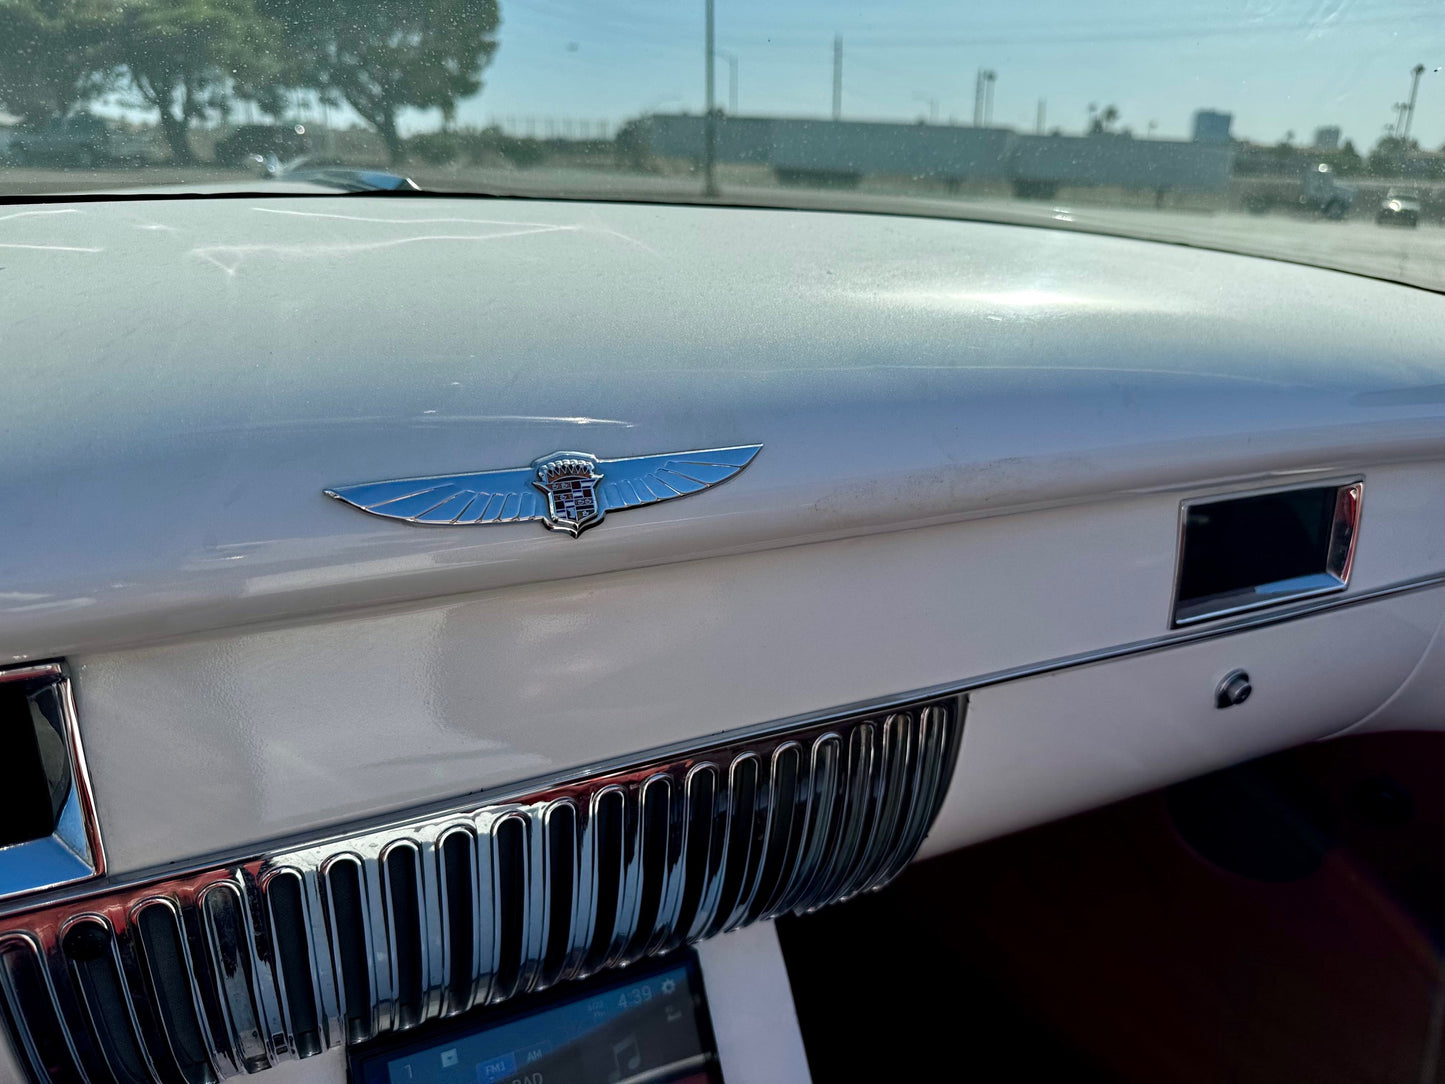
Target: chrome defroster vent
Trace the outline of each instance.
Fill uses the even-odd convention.
[[[922,842],[948,786],[960,738],[964,699],[951,697],[657,759],[318,844],[76,898],[0,919],[0,992],[18,1050],[41,1081],[214,1082],[626,963],[762,918],[812,909],[880,886],[902,870]]]

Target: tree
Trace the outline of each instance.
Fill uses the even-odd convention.
[[[1418,140],[1407,139],[1394,135],[1388,135],[1381,138],[1368,156],[1368,170],[1376,176],[1392,176],[1400,174],[1404,171],[1405,163],[1411,154],[1419,150]]]
[[[454,119],[456,102],[481,90],[481,74],[496,52],[499,17],[496,0],[259,0],[260,11],[276,20],[287,39],[291,69],[284,77],[291,86],[316,88],[331,101],[346,101],[381,137],[394,164],[405,160],[406,147],[398,129],[398,116],[403,109],[439,109],[447,123]]]
[[[1352,141],[1347,139],[1338,151],[1332,156],[1331,161],[1336,172],[1341,175],[1354,175],[1360,173],[1363,168],[1363,161]]]
[[[102,93],[115,78],[102,51],[106,37],[101,0],[0,0],[0,106],[34,124],[54,115],[62,115]]]
[[[1098,135],[1111,132],[1120,117],[1120,113],[1117,107],[1111,104],[1105,107],[1101,113],[1097,112],[1097,107],[1091,103],[1089,108],[1091,120],[1089,130],[1090,134]]]
[[[158,110],[161,127],[175,162],[184,164],[196,161],[189,140],[190,122],[223,108],[234,81],[256,74],[254,70],[276,54],[276,36],[266,20],[259,16],[251,0],[122,0],[111,21],[111,46],[116,62],[124,67],[142,102]]]

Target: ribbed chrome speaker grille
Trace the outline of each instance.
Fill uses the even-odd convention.
[[[962,725],[964,698],[951,697],[647,762],[309,846],[90,895],[0,918],[0,991],[17,1048],[41,1081],[214,1082],[622,964],[766,917],[809,910],[883,885],[908,863],[930,827],[951,777]]]

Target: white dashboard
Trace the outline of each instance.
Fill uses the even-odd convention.
[[[499,802],[593,814],[614,775],[646,821],[645,788],[665,774],[669,801],[721,745],[769,742],[709,771],[793,755],[791,773],[876,729],[882,808],[897,819],[833,888],[873,886],[933,815],[927,857],[1280,749],[1360,729],[1444,727],[1439,632],[1445,613],[1445,369],[1438,353],[1442,299],[1410,288],[1238,256],[1020,227],[784,211],[529,202],[300,197],[87,203],[39,224],[52,244],[9,255],[4,321],[19,397],[0,407],[0,495],[13,513],[0,554],[0,652],[15,666],[55,661],[71,692],[103,877],[0,902],[0,965],[20,935],[59,945],[89,892],[102,925],[124,934],[123,894],[154,890],[200,908],[216,876],[257,907],[284,858],[325,906],[335,850],[383,823],[429,861],[445,849],[434,818],[465,814],[484,860]],[[519,468],[565,448],[599,460],[761,444],[725,485],[617,514],[576,539],[523,522],[426,527],[372,517],[323,495],[333,486]],[[1250,609],[1180,617],[1181,533],[1190,505],[1281,489],[1361,486],[1349,557],[1323,586]],[[674,846],[655,907],[658,940],[627,930],[640,949],[698,932],[721,1057],[730,1080],[804,1080],[806,1068],[771,925],[665,924],[694,905]],[[228,992],[257,1009],[254,1067],[274,1060],[277,1082],[341,1080],[343,1040],[298,1063],[284,983],[257,993],[262,955]],[[801,841],[746,867],[773,898],[736,899],[738,922],[768,918],[809,886]],[[888,805],[926,748],[958,756],[936,808]],[[367,935],[395,928],[389,859],[355,844],[374,889]],[[403,1018],[375,983],[402,953],[394,933],[370,963],[372,1021]],[[551,913],[541,906],[522,965],[543,967]],[[40,303],[63,277],[85,318]],[[445,927],[446,886],[411,884]],[[307,917],[312,955],[343,924]],[[416,993],[440,1014],[440,962]],[[695,807],[680,807],[666,831],[694,832]],[[1243,673],[1248,697],[1222,703],[1221,688]],[[333,943],[342,980],[362,972]],[[959,742],[930,732],[936,710]]]

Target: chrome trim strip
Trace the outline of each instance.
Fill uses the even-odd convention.
[[[894,856],[895,832],[899,832],[906,802],[910,797],[907,775],[910,764],[918,755],[912,743],[913,718],[909,715],[900,713],[889,716],[885,721],[883,732],[883,760],[875,785],[881,793],[870,841],[853,888],[854,893],[865,891],[874,885],[887,862]]]
[[[263,1030],[263,1038],[267,1055],[272,1063],[295,1052],[279,1006],[277,969],[272,967],[275,954],[272,935],[266,930],[267,947],[263,950],[261,944],[262,931],[257,929],[255,908],[261,903],[258,896],[243,885],[237,889],[241,902],[241,916],[249,974],[253,990],[253,1003],[259,1007],[258,1021]]]
[[[739,765],[735,761],[725,773],[712,764],[707,765],[710,788],[709,811],[706,819],[707,857],[698,903],[685,940],[693,940],[703,937],[710,931],[720,903],[720,898],[728,865],[729,840],[732,830],[733,808],[731,797],[734,791],[733,780]]]
[[[837,822],[838,797],[840,786],[839,768],[841,745],[838,735],[828,732],[813,744],[808,780],[807,813],[800,846],[801,858],[792,872],[780,897],[766,917],[782,913],[793,908],[799,899],[805,897],[818,879],[827,845]]]
[[[367,966],[372,988],[371,1008],[372,1012],[371,1034],[395,1029],[396,991],[395,949],[392,943],[392,932],[387,921],[385,893],[380,872],[378,847],[371,847],[360,861],[363,907],[366,917],[364,924],[368,934]]]
[[[32,935],[40,960],[42,976],[52,1005],[60,1022],[70,1051],[83,1078],[87,1080],[106,1081],[109,1070],[101,1055],[91,1032],[66,1025],[66,1021],[79,1019],[85,1010],[76,986],[71,980],[69,965],[59,943],[67,928],[57,923],[53,926],[37,933],[51,935],[43,946],[37,936]]]
[[[42,997],[57,1021],[64,1019],[39,943],[30,934],[15,934],[0,938],[0,993],[9,1005],[19,1004],[24,997]],[[36,1038],[36,1030],[22,1014],[12,1012],[12,1020],[19,1046],[17,1053],[28,1061],[33,1075],[41,1079],[46,1069]],[[23,955],[40,979],[41,991],[22,991],[16,984],[16,977],[11,970],[10,958],[15,955]],[[68,1029],[61,1026],[59,1030],[71,1063],[62,1067],[62,1072],[72,1072],[85,1084],[91,1081],[84,1069]]]
[[[294,1018],[290,1002],[293,997],[299,1000],[304,997],[311,1002],[319,1024],[321,1016],[315,981],[309,981],[305,990],[290,991],[284,968],[279,965],[280,947],[273,936],[280,924],[274,905],[274,888],[284,880],[295,885],[301,909],[300,919],[302,936],[306,937],[309,922],[307,918],[304,879],[297,870],[287,868],[276,871],[263,879],[260,885],[261,904],[268,927],[273,933],[272,942],[277,963],[272,971],[277,991],[283,1035],[299,1035],[301,1028]],[[307,977],[315,973],[315,955],[307,944]],[[167,905],[174,907],[174,901],[162,898]]]
[[[476,957],[478,966],[477,977],[472,996],[472,1006],[484,1005],[492,999],[500,951],[500,922],[495,904],[496,888],[491,836],[482,832],[482,825],[478,824],[472,835],[474,843],[473,858],[473,897],[477,927],[474,935],[478,942]]]
[[[308,953],[313,985],[319,1004],[318,1025],[321,1030],[320,1040],[325,1048],[345,1041],[345,1020],[340,1001],[338,979],[330,944],[327,938],[328,922],[326,908],[322,901],[320,877],[318,871],[307,870],[302,877]]]
[[[749,920],[776,913],[778,902],[797,873],[799,860],[802,854],[801,840],[806,828],[810,794],[808,790],[808,776],[804,764],[805,752],[797,742],[786,742],[775,751],[773,776],[775,782],[769,814],[769,834],[772,841],[764,853],[758,889],[749,908]],[[790,786],[785,807],[778,783],[779,777],[791,777]],[[770,870],[774,879],[769,883]]]
[[[65,677],[64,668],[58,663],[42,663],[16,667],[0,671],[0,683],[38,679],[61,679]]]
[[[476,883],[475,836],[464,827],[454,825],[439,834],[436,850],[436,880],[443,950],[442,997],[439,1011],[441,1015],[450,1015],[470,1009],[476,986],[482,940],[477,934],[478,918],[474,902],[480,897]],[[453,840],[461,840],[467,862],[467,876],[463,886],[469,902],[469,922],[472,935],[466,972],[454,969],[453,924],[450,911],[452,887],[447,866],[447,852],[456,846]],[[455,992],[462,990],[462,996],[458,999]]]
[[[111,943],[111,958],[116,970],[129,1013],[136,1045],[151,1072],[157,1074],[157,1064],[163,1064],[165,1073],[180,1076],[180,1065],[169,1036],[164,1027],[157,1003],[142,968],[142,954],[138,927],[132,920],[123,928],[117,929]]]
[[[222,1013],[227,1026],[233,1059],[243,1072],[255,1072],[270,1067],[259,1011],[252,997],[240,943],[245,934],[235,919],[245,905],[234,883],[222,881],[203,892],[199,899],[199,909],[207,940],[208,956],[218,983]],[[223,907],[231,911],[229,917],[222,912]]]
[[[949,768],[951,753],[947,747],[947,725],[935,708],[925,708],[920,715],[919,751],[915,761],[916,772],[910,787],[912,801],[899,853],[915,853],[922,842],[937,810],[937,805],[930,802],[929,797],[947,789],[947,785],[940,778]],[[877,883],[886,882],[901,873],[900,859],[896,858],[884,870]]]
[[[527,897],[523,907],[525,921],[521,961],[518,971],[517,990],[529,990],[535,986],[543,964],[543,958],[552,919],[546,819],[555,807],[553,803],[544,807],[536,818],[518,814],[524,830],[524,853],[527,863],[523,876],[527,889]]]
[[[643,800],[646,794],[647,782],[642,782],[636,805],[626,800],[625,791],[618,790],[623,794],[621,850],[622,869],[611,944],[601,966],[605,968],[628,962],[628,952],[639,925],[643,878]]]
[[[1337,492],[1326,561],[1326,572],[1347,585],[1352,572],[1363,508],[1363,480],[1339,488]]]
[[[421,991],[420,1019],[433,1019],[441,1014],[441,1003],[448,984],[445,927],[445,899],[440,890],[440,849],[428,855],[418,848],[415,852],[416,869],[417,913],[419,926]]]
[[[762,881],[767,855],[776,844],[777,824],[777,785],[779,760],[783,750],[797,743],[786,742],[775,749],[765,765],[759,758],[754,795],[752,818],[754,830],[750,835],[743,880],[740,884],[737,900],[724,928],[730,930],[746,923]],[[755,830],[761,821],[761,831]]]
[[[652,927],[639,955],[647,956],[661,951],[673,930],[677,927],[685,890],[686,876],[687,834],[689,822],[686,788],[690,774],[684,777],[681,786],[675,786],[670,778],[665,781],[668,806],[664,882],[658,894],[658,904]]]

